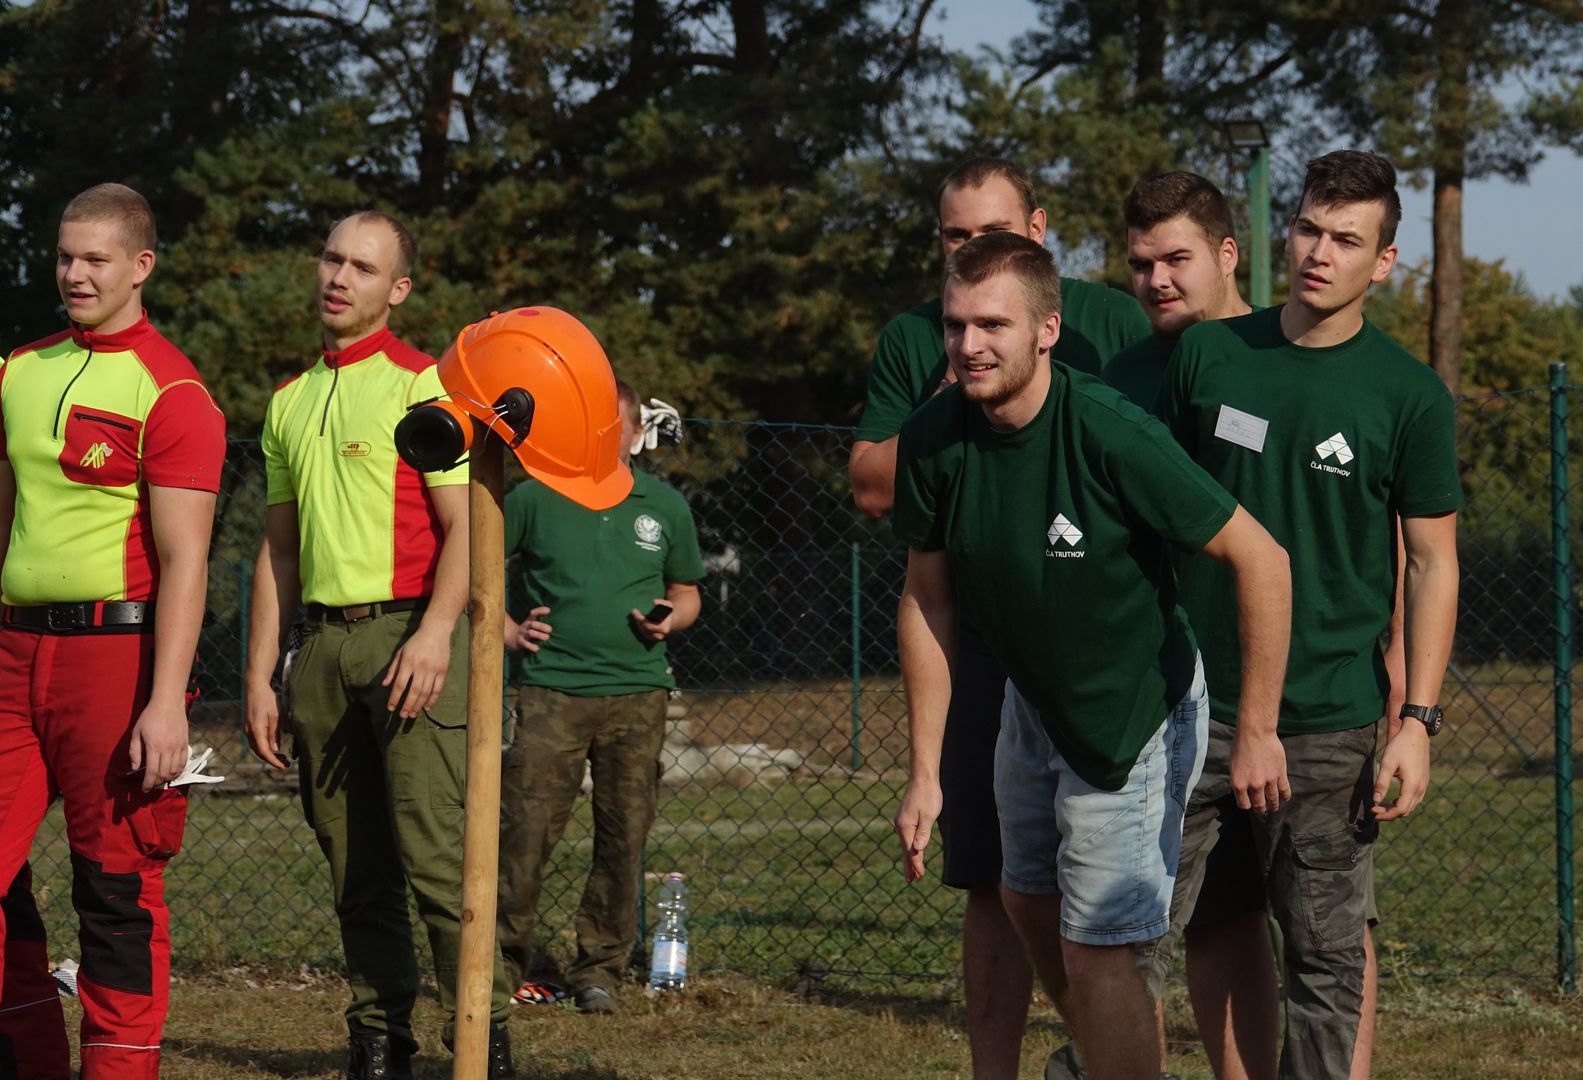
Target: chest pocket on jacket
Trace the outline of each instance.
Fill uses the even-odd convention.
[[[126,416],[102,410],[71,406],[64,425],[65,445],[59,457],[62,472],[69,479],[79,483],[107,487],[121,487],[135,483],[139,476],[139,450],[142,422]]]

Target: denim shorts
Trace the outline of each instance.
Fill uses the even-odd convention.
[[[1066,939],[1090,945],[1120,945],[1153,939],[1167,931],[1186,803],[1204,762],[1208,713],[1202,666],[1198,663],[1190,689],[1144,747],[1120,791],[1108,791],[1092,786],[1078,776],[1051,742],[1037,711],[1008,681],[996,758],[995,786],[1004,861],[1003,883],[1016,893],[1061,895],[1061,933]]]

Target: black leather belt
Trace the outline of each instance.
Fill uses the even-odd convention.
[[[306,615],[309,621],[349,623],[388,614],[414,611],[426,607],[429,598],[423,597],[364,604],[333,607],[315,603],[306,604]]]
[[[4,624],[47,633],[110,632],[152,632],[154,619],[154,605],[152,601],[111,601],[107,602],[56,603],[44,605],[16,607],[6,606],[4,614]]]

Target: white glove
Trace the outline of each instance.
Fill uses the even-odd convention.
[[[640,405],[640,430],[629,451],[631,455],[636,455],[646,448],[652,450],[662,443],[669,445],[680,445],[683,432],[680,415],[676,408],[656,398],[651,398],[648,405]]]
[[[212,784],[222,782],[226,777],[218,775],[208,775],[203,772],[214,752],[212,747],[206,748],[200,753],[194,753],[193,747],[189,745],[188,757],[182,772],[163,786],[170,788],[192,784]]]

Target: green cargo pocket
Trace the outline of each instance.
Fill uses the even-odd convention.
[[[457,723],[444,722],[433,714],[425,713],[429,724],[429,733],[434,752],[427,769],[430,806],[438,808],[452,809],[464,806],[466,769],[468,744],[465,710]],[[453,719],[442,712],[441,716],[448,720]]]
[[[1367,876],[1363,862],[1369,847],[1360,841],[1356,829],[1350,826],[1340,831],[1318,836],[1292,837],[1293,861],[1293,883],[1304,926],[1316,951],[1331,951],[1362,946],[1365,918]]]

